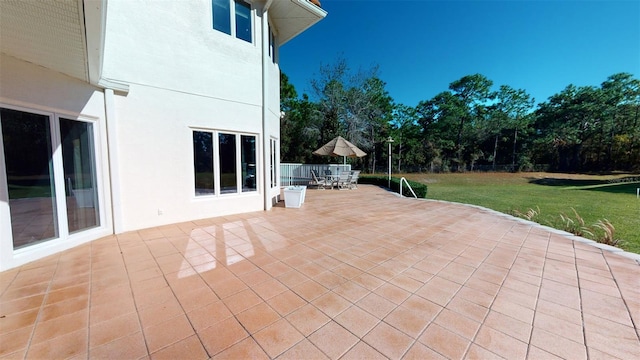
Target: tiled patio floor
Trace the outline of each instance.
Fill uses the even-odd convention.
[[[46,259],[0,274],[0,358],[105,358],[120,359],[153,358],[188,359],[225,358],[353,359],[446,358],[567,359],[636,358],[640,353],[640,266],[633,260],[488,211],[449,203],[402,199],[374,186],[364,186],[352,191],[308,190],[306,203],[299,210],[278,206],[271,211],[217,218],[154,228],[105,238]]]

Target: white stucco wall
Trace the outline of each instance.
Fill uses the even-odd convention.
[[[154,1],[132,0],[110,0],[108,6],[103,77],[133,83],[180,91],[196,95],[257,105],[262,104],[260,30],[254,15],[253,28],[253,44],[213,29],[211,0]]]
[[[239,106],[230,102],[194,96],[178,92],[133,85],[126,97],[116,96],[116,113],[120,178],[120,200],[123,230],[131,230],[172,223],[242,212],[262,210],[262,198],[259,192],[223,195],[215,197],[196,197],[194,193],[193,129],[225,130],[258,135],[261,131],[261,123],[254,119],[260,119],[262,109],[257,106]],[[257,153],[259,160],[262,153]]]
[[[263,187],[265,165],[262,161],[264,149],[262,123],[263,117],[261,20],[253,9],[253,42],[249,43],[213,29],[211,0],[153,1],[131,0],[110,0],[108,7],[103,77],[130,85],[129,94],[115,96],[115,133],[118,140],[117,149],[118,189],[113,201],[118,210],[116,231],[127,231],[165,224],[236,213],[262,210],[264,206],[264,191],[277,192]],[[194,192],[193,149],[192,132],[194,128],[254,134],[257,138],[258,192],[205,197],[195,197]],[[268,107],[265,133],[279,139],[279,71],[277,65],[268,60]]]
[[[11,224],[7,191],[4,187],[5,181],[4,167],[0,165],[0,183],[3,187],[0,191],[0,270],[7,269],[112,233],[110,194],[104,104],[104,95],[102,91],[84,82],[6,55],[0,54],[0,103],[4,106],[35,112],[43,112],[73,119],[77,118],[93,121],[98,135],[94,140],[97,146],[96,163],[98,178],[101,221],[101,226],[93,229],[28,247],[14,252],[10,232]]]

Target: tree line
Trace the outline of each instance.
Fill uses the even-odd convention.
[[[524,89],[515,89],[508,85],[495,86],[491,80],[480,74],[467,75],[450,83],[449,88],[413,107],[395,102],[385,89],[386,83],[379,78],[377,67],[352,72],[344,58],[333,64],[321,66],[319,75],[310,82],[312,94],[299,96],[285,74],[281,73],[281,157],[283,162],[326,163],[336,159],[311,155],[313,151],[340,134],[369,154],[362,159],[349,159],[354,166],[369,172],[384,171],[388,165],[388,139],[392,139],[393,172],[431,171],[438,172],[488,170],[530,171],[537,170],[572,172],[640,171],[640,81],[627,72],[610,75],[600,86],[579,86],[571,85],[536,106],[535,101]]]

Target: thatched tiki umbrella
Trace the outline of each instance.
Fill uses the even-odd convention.
[[[346,165],[346,157],[362,157],[368,155],[356,146],[340,136],[338,136],[332,140],[313,152],[313,154],[317,155],[328,156],[343,156],[343,161]]]

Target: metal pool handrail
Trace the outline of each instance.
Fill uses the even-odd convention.
[[[403,181],[409,189],[415,198],[417,199],[417,196],[412,188],[409,184],[405,177],[401,177],[400,182],[400,196],[403,197],[402,185]]]

